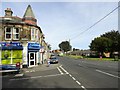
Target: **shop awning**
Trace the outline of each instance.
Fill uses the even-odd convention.
[[[23,46],[19,43],[21,42],[0,42],[0,49],[5,50],[23,50]]]

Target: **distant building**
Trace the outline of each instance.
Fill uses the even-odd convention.
[[[75,51],[72,51],[66,54],[75,55],[86,56],[95,55],[97,53],[95,51],[87,50],[79,50]]]
[[[13,12],[10,7],[5,10],[5,15],[4,17],[0,17],[0,46],[1,50],[0,51],[1,56],[0,60],[0,64],[17,64],[15,63],[20,62],[23,68],[24,67],[31,67],[40,64],[42,64],[43,60],[43,53],[45,52],[41,51],[46,48],[42,48],[46,46],[42,45],[43,41],[45,42],[44,39],[44,34],[43,34],[41,29],[37,24],[37,20],[34,15],[34,14],[30,5],[29,4],[25,12],[23,17],[21,18],[17,16],[12,16]]]

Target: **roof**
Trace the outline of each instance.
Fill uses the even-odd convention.
[[[25,18],[26,17],[31,17],[35,18],[34,14],[30,5],[28,5],[28,6],[23,17]]]
[[[39,29],[42,34],[42,31],[40,27],[36,25],[34,25],[27,23],[23,22],[21,18],[16,16],[11,16],[13,17],[0,17],[0,23],[5,24],[14,24],[18,25],[16,24],[21,25],[27,25],[34,26],[38,28],[39,28]]]

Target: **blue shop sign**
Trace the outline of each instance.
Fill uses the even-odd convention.
[[[41,47],[39,43],[28,43],[28,48],[29,52],[31,50],[40,50],[40,46]]]
[[[0,48],[3,50],[23,50],[23,46],[19,43],[21,42],[0,42]]]

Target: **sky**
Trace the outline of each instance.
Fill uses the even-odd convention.
[[[99,23],[90,29],[86,31],[86,29],[87,29],[110,12],[118,6],[118,2],[108,2],[110,0],[107,0],[107,2],[100,2],[93,0],[95,1],[77,2],[79,1],[75,2],[77,0],[70,2],[69,1],[63,2],[55,2],[52,0],[52,2],[45,0],[47,2],[40,1],[34,2],[36,1],[26,2],[13,2],[15,1],[10,2],[6,1],[7,2],[2,2],[0,12],[3,12],[1,13],[0,14],[2,16],[4,16],[4,10],[7,8],[11,8],[13,12],[13,15],[16,16],[23,17],[23,16],[28,5],[31,5],[32,9],[36,19],[37,19],[37,25],[41,27],[42,31],[45,36],[45,41],[51,45],[52,49],[59,49],[58,45],[63,41],[70,41],[72,48],[81,49],[89,49],[89,46],[92,40],[94,40],[94,38],[98,37],[103,34],[112,30],[118,30],[118,10],[117,10],[112,13],[107,17]]]

